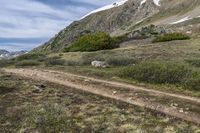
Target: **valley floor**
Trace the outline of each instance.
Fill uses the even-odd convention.
[[[119,125],[125,124],[125,129],[113,129],[113,131],[109,130],[110,126],[105,127],[102,131],[107,131],[112,132],[115,130],[121,131],[125,130],[126,132],[130,131],[131,132],[135,131],[139,132],[140,130],[146,132],[157,132],[156,130],[160,130],[158,132],[180,132],[184,131],[182,129],[186,130],[186,127],[182,126],[180,131],[178,127],[173,127],[180,122],[187,124],[183,120],[193,123],[191,123],[195,128],[195,124],[200,125],[200,116],[199,112],[200,108],[200,99],[183,95],[173,94],[148,89],[134,86],[122,83],[107,81],[94,78],[67,73],[56,71],[50,70],[28,69],[4,69],[8,73],[18,75],[27,78],[31,81],[33,80],[39,82],[47,82],[63,85],[69,88],[75,88],[71,90],[76,92],[81,91],[83,96],[86,94],[95,94],[94,97],[102,96],[103,99],[111,99],[107,101],[110,101],[120,103],[121,105],[125,104],[126,105],[124,109],[118,111],[129,111],[126,108],[133,105],[133,108],[140,108],[149,112],[154,112],[151,117],[155,117],[155,120],[158,125],[159,129],[151,129],[144,126],[144,130],[139,123],[132,123],[134,118],[128,122],[123,122]],[[165,126],[163,127],[158,123],[162,117],[169,120],[163,121]],[[200,130],[197,125],[195,129],[196,130],[190,129],[186,132],[194,132]],[[65,93],[60,93],[61,97],[60,96],[60,100],[64,100],[61,98],[64,97]],[[44,98],[41,89],[40,100]],[[90,100],[92,101],[86,104],[92,104],[91,102],[94,102],[95,98]],[[173,123],[172,121],[176,122],[172,127],[168,126]],[[128,113],[126,117],[132,117],[132,115]],[[87,112],[81,112],[83,116]],[[99,108],[96,105],[92,108]],[[107,116],[107,112],[106,111],[104,115]],[[137,114],[133,117],[139,117]],[[156,124],[151,122],[147,124]],[[147,114],[145,112],[144,116],[146,117]],[[63,91],[67,91],[66,87]],[[3,96],[0,100],[4,100]],[[51,102],[48,99],[47,103]],[[115,125],[115,122],[110,122]],[[53,91],[57,91],[57,87],[56,89]],[[160,115],[164,113],[166,115]],[[92,129],[88,130],[92,132]],[[77,102],[82,102],[78,100]],[[146,121],[145,118],[142,119]],[[82,122],[82,119],[79,121]],[[169,131],[166,131],[170,128]]]

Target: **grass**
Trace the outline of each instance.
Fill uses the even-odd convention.
[[[163,115],[146,109],[105,98],[70,88],[41,81],[33,81],[12,75],[13,76],[1,72],[0,79],[0,89],[9,86],[12,90],[0,94],[0,111],[0,132],[4,133],[11,132],[115,132],[119,133],[126,132],[149,132],[153,133],[160,132],[175,132],[180,133],[185,132],[197,132],[200,128],[196,125]],[[34,87],[32,86],[42,84],[46,86],[43,92],[38,94],[33,92]]]
[[[186,40],[190,39],[190,36],[187,35],[182,33],[167,33],[169,34],[165,34],[161,36],[158,36],[151,42],[155,43],[160,42],[164,42],[178,40]]]
[[[18,66],[22,67],[25,66],[23,67],[30,66],[39,66],[40,64],[40,62],[33,60],[25,60],[21,61],[17,62],[16,61],[15,66],[20,67]]]

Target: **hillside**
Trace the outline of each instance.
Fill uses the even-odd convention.
[[[96,10],[83,17],[81,20],[74,22],[62,30],[57,35],[41,46],[33,50],[35,52],[44,52],[46,53],[62,51],[66,46],[70,44],[78,37],[86,33],[90,32],[103,31],[108,33],[113,36],[117,36],[133,32],[135,30],[146,25],[152,24],[162,26],[168,29],[188,31],[189,30],[196,30],[196,25],[199,25],[200,7],[200,0],[178,0],[180,1],[174,0],[163,0],[159,1],[153,0],[129,0],[122,4],[116,5],[116,3],[112,6],[107,6]],[[183,26],[186,28],[182,28],[182,23],[190,22]],[[191,20],[193,27],[189,26],[191,24]]]

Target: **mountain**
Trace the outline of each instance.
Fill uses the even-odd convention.
[[[11,59],[24,54],[28,52],[26,51],[19,51],[11,52],[4,50],[0,50],[0,60],[3,59]]]
[[[112,36],[118,36],[126,34],[131,34],[142,27],[152,24],[157,26],[162,27],[170,31],[180,31],[184,32],[193,33],[199,32],[200,29],[198,28],[200,24],[200,0],[122,0],[122,1],[114,3],[96,10],[86,15],[80,20],[74,22],[65,28],[47,42],[41,46],[33,50],[33,52],[48,52],[46,53],[55,52],[59,52],[63,50],[66,46],[71,44],[76,38],[86,33],[90,32],[103,31],[108,33]]]

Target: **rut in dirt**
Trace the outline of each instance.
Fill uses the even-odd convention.
[[[152,97],[167,97],[168,99],[175,98],[183,102],[188,101],[192,103],[190,105],[195,104],[200,107],[200,99],[192,97],[175,94],[168,93],[149,89],[135,86],[123,83],[120,83],[111,81],[107,81],[99,79],[84,76],[67,73],[56,71],[48,70],[26,69],[4,69],[4,71],[21,76],[35,80],[41,80],[50,82],[74,88],[80,90],[92,93],[93,94],[98,95],[116,100],[122,101],[130,104],[135,105],[157,111],[165,114],[171,116],[184,120],[198,124],[200,124],[200,114],[197,112],[189,111],[185,112],[182,108],[174,107],[170,106],[166,104],[160,103],[157,101],[152,100]],[[141,92],[142,96],[140,96],[136,95],[136,94],[140,94]],[[130,96],[130,94],[135,94],[135,95]]]

